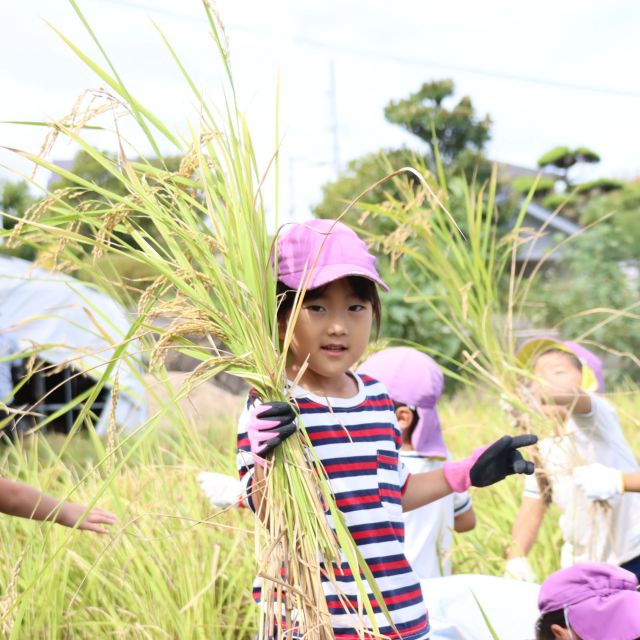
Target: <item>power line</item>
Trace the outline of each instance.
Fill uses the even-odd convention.
[[[233,23],[226,23],[224,27],[278,41],[287,40],[299,45],[362,57],[373,58],[393,63],[415,66],[430,67],[447,71],[453,71],[513,82],[518,82],[563,89],[630,98],[640,98],[640,91],[636,91],[591,85],[558,81],[533,76],[514,74],[497,70],[486,69],[455,64],[424,58],[382,52],[375,50],[363,49],[341,44],[330,44],[309,37],[284,34]],[[137,9],[193,21],[200,21],[199,17],[179,13],[127,0],[98,0],[99,2]]]

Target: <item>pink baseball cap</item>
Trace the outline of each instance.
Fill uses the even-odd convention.
[[[640,637],[640,594],[637,590],[638,580],[634,574],[620,567],[603,563],[580,563],[571,567],[555,572],[544,581],[539,592],[538,605],[541,614],[559,610],[565,610],[566,619],[573,630],[584,640],[633,640]]]
[[[376,258],[370,253],[366,244],[354,231],[339,221],[324,219],[313,219],[306,222],[293,225],[278,241],[278,280],[295,290],[309,278],[307,285],[308,289],[314,289],[347,276],[359,276],[367,278],[375,282],[385,291],[390,290],[380,277],[376,269]]]
[[[418,421],[412,435],[412,446],[420,455],[446,458],[448,453],[442,434],[441,426],[436,409],[436,404],[442,394],[444,386],[444,376],[440,367],[431,357],[415,349],[407,347],[399,347],[386,349],[374,354],[361,364],[358,371],[378,380],[386,386],[392,400],[415,409],[418,415]]]

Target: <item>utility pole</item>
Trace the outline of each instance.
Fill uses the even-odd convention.
[[[340,169],[339,138],[338,113],[337,108],[337,94],[336,83],[335,64],[332,59],[329,64],[330,85],[329,94],[331,114],[331,129],[333,144],[333,161],[336,177],[339,173]]]

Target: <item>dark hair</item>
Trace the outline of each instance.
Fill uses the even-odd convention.
[[[370,302],[372,306],[373,317],[376,329],[376,338],[379,334],[381,322],[381,304],[376,284],[371,280],[367,278],[359,276],[346,276],[347,282],[355,296],[361,300],[366,302]],[[278,320],[283,321],[291,310],[295,301],[296,291],[282,282],[278,281],[276,290],[278,301]],[[330,283],[313,289],[307,289],[304,296],[304,301],[312,301],[318,299],[323,295]]]
[[[563,608],[555,611],[548,612],[541,615],[536,622],[536,640],[554,640],[555,636],[551,630],[551,625],[558,625],[565,630],[565,616]]]
[[[553,348],[547,349],[536,355],[533,364],[534,365],[538,362],[540,358],[549,354],[559,354],[565,356],[573,365],[578,371],[582,372],[583,366],[581,361],[574,353],[558,348]]]

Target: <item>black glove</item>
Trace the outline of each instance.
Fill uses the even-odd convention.
[[[517,474],[523,474],[530,475],[534,473],[535,467],[533,462],[526,461],[518,449],[535,444],[538,440],[537,436],[532,434],[514,436],[505,435],[485,449],[479,456],[471,468],[469,473],[471,485],[477,487],[483,487],[491,485],[502,480],[508,475]]]
[[[297,429],[295,422],[297,415],[292,405],[287,402],[274,401],[253,406],[250,410],[247,426],[247,431],[252,453],[262,458],[294,433]]]

